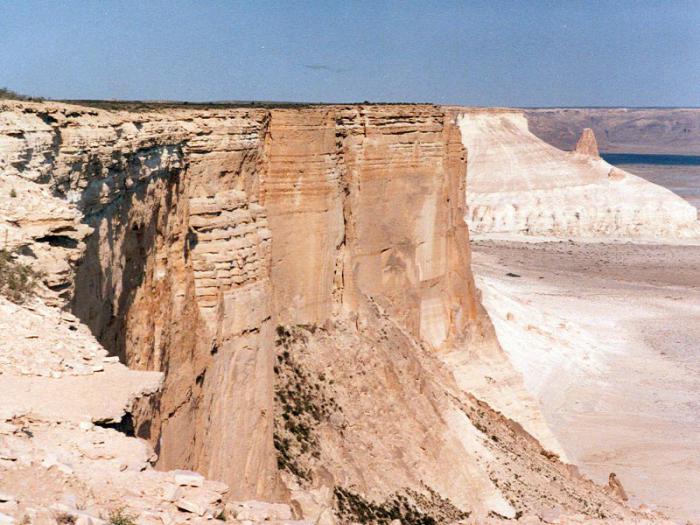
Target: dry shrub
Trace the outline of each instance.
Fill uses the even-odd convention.
[[[28,265],[16,260],[16,254],[6,249],[0,249],[0,294],[15,303],[22,303],[34,295],[41,276]]]

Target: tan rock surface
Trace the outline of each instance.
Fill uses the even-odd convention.
[[[438,107],[349,107],[273,112],[270,126],[269,165],[262,184],[263,200],[274,239],[272,277],[278,324],[322,323],[338,304],[352,309],[362,295],[377,297],[410,332],[439,349],[453,338],[462,338],[478,319],[476,293],[467,269],[469,264],[468,234],[459,212],[464,208],[464,154],[454,127],[445,123],[446,115]]]
[[[163,391],[155,402],[138,410],[137,432],[160,447],[159,464],[162,468],[190,467],[230,481],[232,495],[250,497],[274,494],[277,487],[271,425],[272,377],[269,281],[269,238],[263,210],[255,203],[263,130],[269,116],[266,111],[245,110],[132,113],[101,111],[55,104],[9,104],[2,113],[8,136],[0,165],[11,175],[42,183],[77,206],[94,230],[84,250],[86,263],[74,266],[76,287],[73,299],[74,312],[87,323],[103,344],[134,368],[167,371]],[[32,155],[21,154],[31,147]]]
[[[162,385],[161,372],[134,371],[112,361],[83,325],[71,315],[47,306],[37,299],[22,305],[15,305],[0,297],[0,410],[0,511],[4,523],[17,524],[25,522],[52,525],[60,519],[95,525],[107,523],[112,513],[119,511],[140,523],[209,523],[224,512],[224,499],[229,499],[229,488],[223,483],[209,480],[196,473],[181,471],[157,471],[152,468],[157,456],[148,442],[128,435],[128,418],[141,403],[147,403]],[[228,516],[229,523],[306,523],[294,521],[292,510],[287,505],[232,501],[242,516]],[[89,369],[63,368],[63,364],[83,362],[86,356],[104,363],[98,367],[88,362]],[[256,509],[243,516],[242,511]]]
[[[149,520],[178,521],[183,510],[193,519],[215,515],[219,499],[285,499],[314,510],[313,518],[332,523],[328,505],[343,519],[357,516],[357,502],[381,514],[383,505],[448,523],[471,511],[476,516],[560,513],[625,518],[640,517],[543,448],[522,426],[556,449],[556,443],[519,377],[496,342],[471,277],[467,229],[462,220],[465,200],[465,152],[451,113],[436,106],[335,106],[298,109],[176,109],[136,112],[95,110],[66,104],[0,103],[0,168],[13,183],[20,181],[33,191],[46,191],[94,231],[81,245],[82,237],[62,256],[74,284],[62,297],[105,347],[135,369],[164,372],[162,391],[120,380],[104,385],[130,389],[131,395],[104,404],[99,396],[67,408],[65,413],[49,403],[32,418],[58,414],[67,426],[73,409],[85,414],[130,412],[136,434],[154,446],[159,469],[192,469],[208,477],[223,480],[230,488],[222,498],[144,467],[149,474],[122,477],[112,468],[84,477],[87,486],[99,485],[100,475],[120,480],[115,493]],[[311,450],[303,439],[288,451],[279,441],[280,402],[273,402],[274,382],[280,380],[279,337],[310,332],[288,346],[306,373],[334,377],[325,408],[281,437],[313,436]],[[72,399],[102,373],[107,377],[122,366],[109,362],[87,376],[51,378],[63,386],[55,393],[41,380],[8,374],[8,380],[30,381],[27,391]],[[52,453],[38,462],[65,477],[90,470],[69,456]],[[53,372],[75,359],[53,341],[45,360]],[[287,459],[301,468],[282,484],[278,469]],[[521,424],[514,422],[471,395],[472,390]],[[158,500],[151,499],[153,486],[144,484],[152,473],[159,485]],[[23,235],[24,229],[7,220],[16,204],[1,218]],[[55,434],[51,443],[64,443],[70,434]],[[87,421],[79,421],[77,431],[92,432]],[[88,361],[103,354],[98,349],[85,352]],[[130,467],[114,463],[117,471],[130,473]]]
[[[599,158],[599,152],[595,134],[591,128],[585,128],[576,144],[574,151],[595,158]]]

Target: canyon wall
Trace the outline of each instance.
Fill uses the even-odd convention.
[[[279,324],[321,323],[341,304],[352,310],[362,295],[375,297],[413,334],[439,349],[451,338],[462,337],[477,318],[477,300],[469,268],[468,233],[460,214],[464,208],[466,156],[454,126],[445,122],[445,113],[436,107],[396,106],[388,108],[354,107],[273,111],[269,134],[269,168],[263,173],[262,198],[275,239],[272,248],[272,279]]]
[[[272,442],[272,391],[273,327],[282,324],[321,324],[343,308],[352,311],[365,295],[375,298],[412,334],[435,348],[464,337],[478,316],[476,294],[469,270],[468,237],[463,221],[465,154],[454,126],[445,125],[445,112],[432,106],[336,107],[284,110],[157,111],[142,113],[110,112],[53,104],[21,104],[4,110],[3,171],[10,176],[45,184],[56,196],[75,205],[94,232],[87,238],[83,262],[77,266],[72,308],[106,347],[134,368],[163,370],[167,380],[158,405],[142,417],[139,434],[155,443],[162,467],[189,466],[231,483],[237,495],[278,495]]]
[[[557,507],[594,516],[624,516],[628,512],[614,499],[558,459],[560,451],[538,409],[498,345],[471,276],[465,201],[466,150],[453,113],[436,105],[326,106],[288,109],[242,108],[154,108],[142,112],[110,111],[52,103],[4,103],[0,106],[1,168],[5,180],[27,194],[39,192],[66,218],[62,221],[33,220],[49,228],[29,230],[8,215],[2,222],[23,257],[35,259],[40,246],[65,259],[56,289],[108,350],[133,368],[164,372],[164,388],[133,409],[136,434],[154,444],[160,468],[191,468],[230,484],[229,498],[291,499],[301,514],[318,519],[330,506],[344,519],[355,521],[365,512],[411,514],[445,522],[474,512],[512,517],[526,511]],[[11,209],[23,209],[19,199]]]
[[[539,139],[528,130],[528,123],[523,113],[515,110],[463,110],[457,112],[464,145],[469,151],[469,183],[467,220],[471,233],[487,236],[549,236],[554,237],[647,239],[674,238],[697,238],[700,234],[696,209],[674,193],[612,166],[598,157],[584,153],[561,151]]]
[[[3,122],[14,131],[5,134],[5,151],[19,153],[4,155],[1,168],[7,175],[43,183],[63,202],[72,203],[94,231],[87,239],[82,261],[76,269],[72,309],[89,326],[103,345],[133,368],[164,371],[166,378],[160,398],[141,412],[137,432],[155,445],[162,468],[191,467],[230,483],[233,497],[279,496],[272,432],[272,334],[269,268],[270,234],[262,208],[257,203],[257,182],[269,113],[261,111],[115,113],[62,105],[25,105],[4,108]]]

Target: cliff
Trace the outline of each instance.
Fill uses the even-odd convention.
[[[434,107],[398,107],[390,109],[352,108],[273,112],[269,133],[269,169],[263,174],[262,202],[268,212],[270,227],[274,233],[272,278],[279,324],[323,323],[338,304],[353,309],[362,296],[377,297],[411,333],[437,349],[456,337],[461,337],[477,319],[477,302],[473,281],[468,272],[469,254],[467,228],[460,216],[465,197],[464,175],[466,157],[454,128],[444,124],[445,114]]]
[[[449,521],[471,513],[507,516],[554,507],[591,516],[626,516],[630,511],[543,448],[559,451],[538,409],[498,345],[473,283],[465,215],[467,153],[452,113],[437,106],[335,106],[289,109],[172,109],[135,112],[98,110],[60,104],[4,103],[0,107],[0,164],[6,188],[18,188],[1,220],[17,256],[40,266],[42,249],[64,265],[46,275],[47,297],[70,308],[93,332],[102,345],[132,368],[164,372],[163,389],[132,408],[136,434],[153,444],[160,469],[191,468],[231,486],[227,498],[262,498],[291,500],[302,515],[316,519],[332,508],[341,519],[356,520],[368,512]]]
[[[672,192],[612,166],[603,160],[590,155],[592,142],[585,153],[561,151],[539,139],[528,130],[528,122],[522,112],[512,110],[457,111],[463,142],[469,153],[469,183],[467,220],[472,233],[488,236],[545,236],[561,238],[635,239],[646,240],[693,238],[700,236],[700,229],[695,208]]]

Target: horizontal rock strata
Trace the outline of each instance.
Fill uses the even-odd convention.
[[[619,502],[557,459],[558,446],[497,343],[471,277],[467,226],[464,222],[466,152],[452,113],[437,106],[335,106],[288,109],[175,109],[135,112],[98,110],[61,104],[1,103],[0,108],[0,170],[21,189],[46,192],[65,224],[49,229],[54,236],[64,227],[71,241],[53,239],[48,246],[65,250],[60,278],[69,285],[55,291],[54,302],[67,304],[108,350],[134,369],[162,371],[163,388],[130,407],[134,434],[152,443],[160,469],[187,468],[227,483],[227,499],[262,498],[292,501],[299,513],[318,519],[355,519],[361,513],[445,522],[469,515],[515,517],[524,512],[544,513],[548,505],[592,517],[633,515]],[[4,212],[2,219],[29,261],[42,262],[30,253],[45,235],[31,234]],[[199,515],[202,502],[186,501],[177,508]],[[494,405],[502,414],[472,396],[470,391]]]

